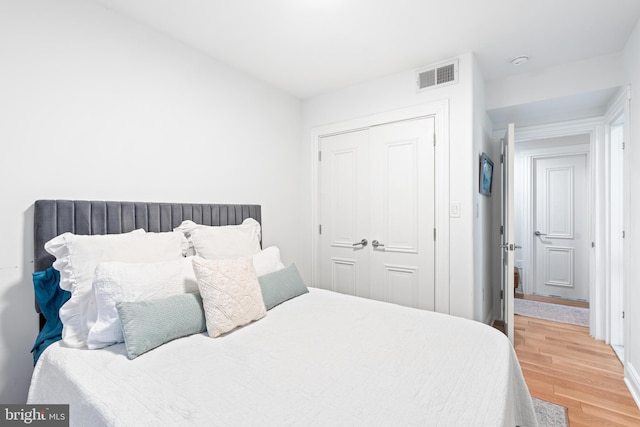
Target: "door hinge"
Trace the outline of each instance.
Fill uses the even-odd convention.
[[[434,228],[433,231],[433,239],[435,242],[436,238],[436,228]]]
[[[323,225],[319,224],[319,234],[322,234],[322,226]]]
[[[318,161],[322,161],[322,152],[320,151],[318,151]]]
[[[624,240],[625,236],[625,232],[623,229],[622,233],[622,237]]]
[[[502,153],[500,156],[500,163],[504,163],[504,156]]]
[[[622,319],[626,318],[625,317],[625,313],[626,312],[622,311]]]
[[[502,289],[500,292],[500,298],[501,300],[504,299],[504,292]]]
[[[622,148],[624,151],[625,147],[625,143],[623,140],[622,144]]]
[[[433,137],[433,145],[435,148],[436,144],[436,135],[434,132]]]
[[[504,227],[502,224],[500,227],[500,234],[503,235],[504,233]]]
[[[591,242],[591,247],[594,248],[595,248],[595,242]]]

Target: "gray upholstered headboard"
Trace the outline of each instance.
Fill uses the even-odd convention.
[[[52,265],[54,258],[44,250],[44,244],[49,240],[65,232],[88,235],[103,234],[118,234],[142,228],[150,232],[171,231],[184,220],[191,220],[199,224],[216,226],[241,224],[244,219],[251,217],[261,223],[261,205],[204,204],[158,203],[142,202],[94,201],[54,200],[37,200],[34,206],[34,271],[43,271]]]

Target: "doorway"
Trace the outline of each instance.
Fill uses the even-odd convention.
[[[434,311],[442,313],[451,313],[450,262],[450,230],[449,201],[450,178],[449,129],[449,109],[448,102],[444,100],[352,119],[323,126],[312,129],[311,136],[310,167],[312,172],[311,207],[311,217],[310,230],[312,237],[312,287],[324,287],[321,277],[321,250],[322,224],[320,219],[322,206],[322,200],[320,195],[321,185],[320,171],[322,162],[320,149],[323,137],[342,134],[357,130],[373,128],[379,126],[422,118],[429,118],[433,120],[434,132],[431,143],[433,147],[433,172],[434,192],[433,200],[434,220],[434,230],[428,230],[434,238],[434,255],[437,260],[434,266]],[[361,242],[364,237],[367,241],[369,251],[373,248],[372,240],[378,240],[378,244],[388,244],[383,240],[372,236],[366,237],[362,236],[350,243]]]
[[[620,114],[613,120],[608,129],[609,145],[608,149],[609,165],[609,181],[607,186],[609,203],[607,209],[608,248],[607,261],[607,278],[610,297],[609,301],[610,343],[620,360],[624,363],[624,249],[624,165],[624,115]]]
[[[533,138],[516,142],[516,171],[515,183],[516,241],[522,248],[516,251],[515,264],[519,282],[516,291],[516,312],[568,323],[590,326],[590,309],[592,273],[590,246],[592,241],[592,220],[591,135],[587,133],[576,133],[544,138]]]
[[[435,216],[434,149],[435,121],[433,117],[423,117],[320,137],[321,156],[319,172],[320,192],[320,285],[330,290],[422,309],[435,310]]]

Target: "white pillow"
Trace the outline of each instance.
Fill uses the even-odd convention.
[[[192,244],[197,255],[209,259],[234,258],[245,256],[250,256],[260,252],[260,236],[261,230],[260,225],[254,218],[246,218],[241,225],[215,226],[206,226],[197,224],[190,220],[184,221],[173,230],[183,232]]]
[[[259,277],[285,268],[285,267],[280,258],[280,252],[278,248],[274,246],[272,246],[261,251],[253,256],[253,265],[255,269],[257,277]]]
[[[71,233],[65,233],[52,239],[45,244],[45,250],[57,258],[52,266],[60,272],[60,288],[71,292],[71,298],[60,309],[59,314],[63,324],[62,339],[63,344],[73,347],[85,347],[87,336],[97,317],[92,282],[95,269],[100,262],[107,261],[140,262],[163,261],[183,257],[183,249],[185,245],[185,239],[183,233],[146,233],[140,229],[128,233],[104,235],[78,235]]]
[[[211,260],[195,257],[193,261],[193,267],[196,275],[205,313],[206,323],[208,334],[212,337],[217,337],[238,327],[259,319],[266,315],[266,310],[263,300],[261,289],[250,257],[244,257],[233,259],[221,259]]]
[[[97,320],[89,332],[87,340],[87,345],[89,349],[103,348],[124,341],[122,330],[122,325],[119,318],[116,304],[122,302],[134,302],[160,299],[180,294],[198,292],[198,287],[192,264],[192,257],[162,262],[144,263],[105,262],[99,264],[95,271],[93,283],[97,308]]]

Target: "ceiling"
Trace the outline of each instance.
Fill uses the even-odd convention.
[[[556,98],[489,110],[488,113],[491,119],[494,129],[499,130],[506,129],[508,123],[514,123],[519,127],[523,127],[595,117],[604,116],[612,100],[619,95],[620,88],[615,87],[606,89],[573,95],[560,98]]]
[[[215,58],[302,99],[378,77],[421,67],[468,52],[474,52],[487,80],[497,79],[516,73],[544,68],[563,62],[584,59],[621,50],[640,16],[640,0],[445,0],[94,0],[108,9],[131,18],[196,48]],[[510,58],[527,54],[531,61],[518,67],[511,65]]]

